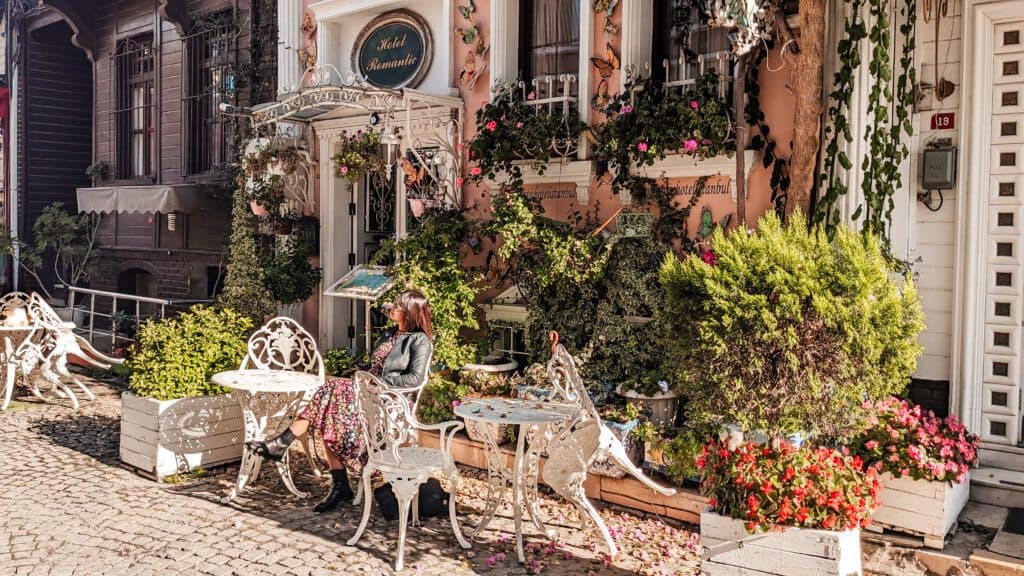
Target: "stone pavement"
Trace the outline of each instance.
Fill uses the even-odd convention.
[[[353,548],[344,544],[358,525],[358,511],[352,507],[322,516],[310,511],[313,502],[290,497],[275,475],[268,473],[229,506],[218,502],[232,484],[234,469],[220,469],[206,477],[176,485],[155,483],[122,468],[118,458],[119,392],[106,383],[90,381],[98,401],[84,403],[77,413],[65,405],[39,402],[22,395],[7,412],[0,412],[0,575],[134,575],[163,574],[258,575],[391,574],[397,526],[385,523],[376,512],[361,542]],[[697,574],[697,536],[688,528],[606,509],[607,521],[622,550],[614,564],[603,559],[592,529],[579,530],[580,517],[567,505],[545,497],[543,510],[558,532],[557,543],[528,531],[529,563],[520,566],[515,560],[508,506],[468,552],[458,548],[446,519],[427,521],[422,528],[411,528],[407,541],[405,574],[581,574]],[[470,479],[461,494],[460,520],[474,525],[482,508],[482,482]],[[323,492],[301,468],[297,478],[301,489]]]

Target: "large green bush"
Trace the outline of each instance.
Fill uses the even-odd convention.
[[[162,400],[168,400],[224,393],[228,391],[210,383],[210,377],[220,371],[237,369],[246,353],[248,336],[253,326],[251,319],[226,308],[196,306],[176,317],[148,321],[141,326],[135,351],[128,362],[130,370],[129,387],[141,396]]]
[[[894,280],[895,276],[876,238],[840,229],[832,242],[818,226],[809,230],[804,218],[797,213],[785,227],[773,213],[761,218],[756,232],[725,234],[719,229],[711,239],[717,257],[712,264],[694,256],[681,260],[669,254],[659,274],[666,291],[666,320],[675,343],[676,373],[689,400],[690,419],[706,424],[737,424],[748,430],[763,430],[769,433],[806,432],[829,438],[847,437],[863,418],[862,401],[879,400],[904,390],[921,351],[917,336],[923,328],[923,312],[911,279]]]

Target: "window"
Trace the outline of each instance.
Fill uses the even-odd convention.
[[[187,75],[183,105],[185,134],[185,173],[189,175],[202,174],[225,164],[230,160],[225,123],[219,109],[221,103],[229,102],[235,91],[235,80],[233,68],[235,31],[234,20],[230,11],[224,11],[200,20],[190,35],[184,38],[183,69]]]
[[[704,73],[711,70],[717,71],[723,80],[721,92],[725,96],[730,82],[726,82],[731,72],[731,46],[726,28],[711,28],[703,24],[699,12],[685,8],[691,4],[680,0],[655,1],[654,32],[652,47],[651,72],[657,80],[670,84],[684,86]]]
[[[114,101],[112,125],[116,131],[115,139],[116,157],[116,171],[118,179],[154,178],[154,114],[155,106],[154,83],[154,53],[151,35],[119,41],[112,59],[112,74]]]
[[[540,80],[539,87],[543,92],[537,97],[550,97],[561,95],[562,88],[555,82],[561,74],[577,76],[579,71],[580,31],[580,0],[520,0],[520,50],[519,61],[523,79],[529,84],[531,80]],[[575,83],[571,83],[572,90],[576,90]]]

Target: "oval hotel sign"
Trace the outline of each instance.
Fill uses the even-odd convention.
[[[381,88],[397,89],[407,86],[414,87],[420,83],[430,67],[432,51],[432,39],[428,25],[422,17],[408,10],[396,10],[382,14],[369,23],[360,33],[353,52],[353,66],[371,85]]]

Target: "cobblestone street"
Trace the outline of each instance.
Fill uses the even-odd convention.
[[[228,492],[235,474],[232,468],[217,470],[205,477],[180,484],[159,484],[122,468],[118,458],[119,392],[105,383],[89,382],[98,400],[84,403],[77,413],[58,403],[42,403],[21,395],[0,418],[0,575],[211,574],[215,575],[286,574],[309,575],[352,573],[390,574],[398,525],[388,525],[375,510],[366,533],[355,548],[344,545],[357,526],[359,517],[355,507],[324,515],[312,513],[311,506],[322,491],[303,467],[296,476],[300,489],[315,492],[309,501],[291,497],[274,474],[265,474],[230,506],[218,500]],[[684,528],[666,525],[656,518],[642,518],[606,509],[608,523],[622,550],[615,563],[603,562],[590,528],[579,531],[579,516],[565,505],[546,498],[544,512],[559,534],[557,545],[539,534],[527,532],[530,561],[524,566],[516,562],[508,506],[469,551],[458,548],[446,519],[427,521],[422,528],[411,528],[407,542],[405,574],[692,574],[697,572],[696,535]],[[466,527],[473,525],[482,506],[480,481],[468,480],[462,494],[460,517]]]

